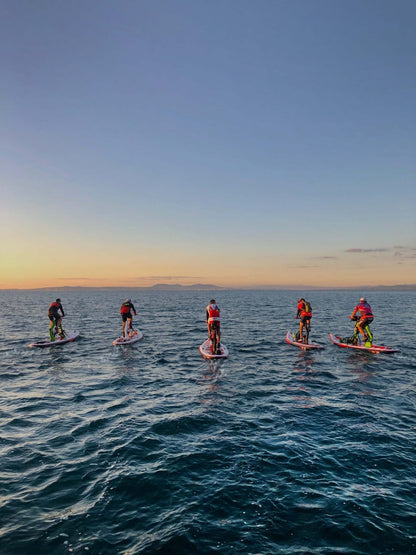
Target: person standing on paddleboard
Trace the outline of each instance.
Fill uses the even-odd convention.
[[[301,298],[296,302],[298,302],[297,311],[295,318],[298,319],[300,318],[299,331],[299,342],[303,342],[307,345],[311,324],[310,326],[310,321],[312,317],[312,308],[310,303],[303,298]],[[303,330],[305,327],[305,341],[303,338]]]
[[[137,314],[135,308],[130,299],[126,299],[125,303],[122,303],[120,311],[122,318],[122,325],[123,337],[127,338],[129,336],[126,332],[126,322],[128,322],[128,331],[131,332],[133,328],[132,327],[132,318],[131,309],[136,317]]]
[[[356,314],[359,313],[359,318],[357,324],[356,324],[359,331],[362,335],[366,343],[369,339],[365,331],[365,327],[370,325],[374,318],[371,307],[364,297],[361,297],[358,305],[354,309],[350,317],[351,320],[357,320]]]
[[[51,341],[55,341],[55,334],[59,333],[62,340],[66,336],[62,328],[62,319],[65,315],[64,310],[61,303],[61,299],[57,297],[56,301],[51,303],[48,310],[48,316],[50,320],[49,333]],[[60,315],[59,310],[61,313]]]
[[[211,299],[209,304],[206,308],[206,319],[208,331],[209,338],[211,339],[211,333],[215,326],[217,331],[218,345],[220,345],[220,309],[216,303],[215,299]]]

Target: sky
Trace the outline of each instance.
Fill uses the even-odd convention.
[[[416,45],[414,0],[113,0],[4,0],[0,1],[0,288],[87,286],[150,286],[156,283],[206,283],[226,287],[338,287],[416,283]]]

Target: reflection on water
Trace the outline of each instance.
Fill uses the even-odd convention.
[[[301,351],[298,356],[296,363],[294,366],[294,370],[298,372],[303,372],[314,373],[315,371],[313,365],[315,359],[314,355],[312,355],[310,351]]]

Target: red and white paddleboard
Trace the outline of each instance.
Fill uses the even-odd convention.
[[[229,354],[229,352],[226,346],[221,343],[220,346],[220,354],[213,354],[212,351],[211,346],[210,339],[207,339],[204,343],[200,345],[199,350],[202,355],[205,359],[220,359],[227,358]]]
[[[66,334],[64,338],[62,339],[59,337],[56,338],[55,341],[45,340],[36,342],[29,344],[29,347],[43,347],[56,346],[68,343],[73,341],[80,335],[80,331],[76,331],[72,332],[65,332]]]
[[[311,349],[320,350],[318,349],[323,349],[325,348],[321,345],[316,343],[310,343],[306,344],[302,342],[296,340],[294,334],[292,334],[289,330],[286,335],[285,341],[289,344],[293,345],[305,350]]]
[[[123,337],[124,336],[118,338],[111,343],[114,345],[128,345],[136,342],[142,339],[143,337],[143,333],[139,330],[135,330],[131,332],[130,332],[128,337],[127,338]]]
[[[330,340],[336,345],[343,348],[350,348],[358,350],[365,351],[373,353],[392,353],[399,352],[399,350],[390,347],[373,345],[370,347],[366,347],[364,344],[360,343],[356,345],[345,343],[340,336],[331,334],[329,334]]]

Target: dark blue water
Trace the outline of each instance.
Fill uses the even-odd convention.
[[[128,347],[114,347],[110,344],[120,333],[119,307],[126,295],[125,291],[0,292],[1,439],[0,444],[0,550],[1,554],[54,553],[126,554],[265,553],[416,553],[416,332],[414,323],[416,292],[375,292],[367,295],[376,317],[372,327],[376,342],[402,349],[397,355],[377,355],[340,349],[329,343],[328,332],[348,335],[353,329],[348,317],[360,295],[354,292],[304,292],[314,308],[312,340],[326,344],[323,352],[303,352],[284,343],[285,332],[295,327],[297,292],[220,291],[214,294],[222,309],[222,337],[231,355],[223,364],[203,361],[197,349],[206,337],[204,309],[212,293],[135,291],[130,295],[139,311],[137,323],[145,339]],[[29,349],[27,343],[47,336],[47,306],[59,293],[66,311],[65,328],[82,330],[78,341],[52,349]]]

